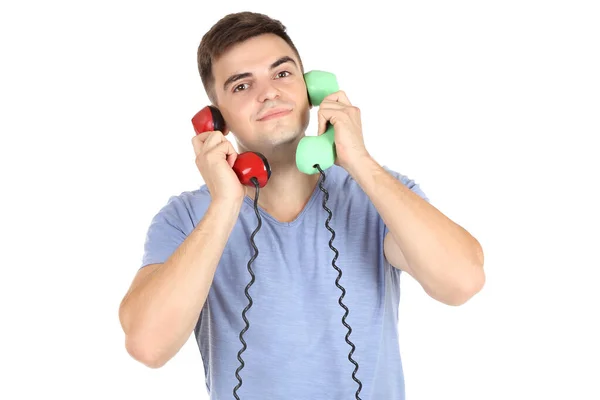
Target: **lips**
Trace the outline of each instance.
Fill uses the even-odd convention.
[[[258,120],[263,121],[280,117],[284,116],[290,113],[292,109],[286,108],[273,108],[264,113]]]

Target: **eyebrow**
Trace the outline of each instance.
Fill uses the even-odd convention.
[[[235,81],[253,76],[253,74],[248,72],[243,73],[235,74],[229,77],[225,82],[223,86],[223,90],[227,90],[227,87]],[[292,62],[297,68],[297,65],[294,59],[288,56],[284,56],[272,63],[269,69],[271,70],[276,68],[281,65],[287,62]]]

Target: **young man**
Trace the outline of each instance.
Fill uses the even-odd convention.
[[[150,367],[159,368],[175,355],[194,331],[204,364],[206,389],[214,399],[328,399],[398,400],[404,398],[404,379],[398,343],[397,318],[401,270],[414,277],[432,298],[449,305],[461,305],[481,289],[484,282],[482,249],[476,239],[433,207],[415,182],[378,164],[364,146],[360,112],[342,90],[327,97],[318,108],[319,133],[324,132],[326,120],[334,125],[337,162],[325,172],[324,188],[328,191],[327,207],[334,213],[330,225],[336,234],[332,244],[340,254],[334,264],[344,272],[339,282],[346,292],[342,302],[348,309],[347,319],[340,303],[341,289],[335,284],[339,274],[333,266],[334,253],[329,245],[333,234],[324,226],[328,215],[322,206],[324,194],[319,187],[320,174],[306,175],[295,166],[295,150],[309,123],[309,107],[302,60],[281,23],[261,14],[245,12],[226,16],[203,37],[198,52],[200,74],[210,100],[220,110],[241,151],[258,151],[266,157],[273,172],[266,186],[260,189],[258,205],[263,225],[254,239],[259,252],[251,266],[256,278],[248,292],[253,301],[243,320],[242,311],[250,304],[245,292],[251,279],[247,264],[255,252],[249,240],[258,223],[254,208],[255,189],[241,185],[232,168],[237,153],[225,136],[228,132],[209,131],[192,138],[197,166],[206,184],[199,189],[171,197],[150,223],[142,265],[120,307],[120,318],[126,337],[126,347],[131,356]]]

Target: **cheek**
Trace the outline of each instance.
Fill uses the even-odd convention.
[[[307,106],[308,104],[308,96],[305,85],[299,85],[299,86],[295,88],[294,92],[295,100],[297,106]]]
[[[229,126],[232,131],[241,131],[246,130],[256,111],[253,108],[253,104],[249,100],[241,99],[237,99],[228,106],[228,111],[226,120]]]

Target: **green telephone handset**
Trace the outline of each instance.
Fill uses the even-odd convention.
[[[305,136],[299,143],[296,153],[296,164],[298,169],[302,172],[309,174],[319,173],[319,170],[314,166],[318,165],[323,170],[327,169],[334,164],[336,157],[333,126],[329,122],[325,132],[318,136]],[[306,84],[310,103],[315,106],[319,106],[325,97],[339,90],[337,80],[335,75],[324,71],[315,70],[305,73],[304,77]]]

